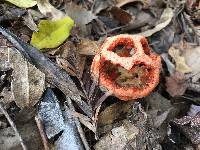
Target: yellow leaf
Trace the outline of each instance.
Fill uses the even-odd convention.
[[[19,7],[26,8],[32,7],[36,5],[37,3],[37,1],[33,0],[5,0]]]
[[[48,48],[53,48],[57,47],[61,44],[69,37],[70,33],[71,30],[74,24],[74,22],[70,17],[66,17],[64,18],[59,20],[53,21],[45,20],[41,20],[38,26],[39,30],[38,32],[34,32],[32,36],[31,43],[33,46],[39,49]]]

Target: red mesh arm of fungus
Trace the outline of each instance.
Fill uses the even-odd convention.
[[[161,65],[161,61],[160,57],[152,52],[145,37],[136,35],[129,35],[123,34],[112,37],[107,38],[100,48],[98,53],[94,57],[91,67],[91,73],[95,81],[98,81],[100,86],[105,89],[113,93],[117,97],[122,100],[131,100],[144,97],[148,95],[157,85],[159,81],[159,76]]]

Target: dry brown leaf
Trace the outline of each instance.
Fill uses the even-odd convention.
[[[185,78],[184,74],[183,74],[179,72],[175,72],[175,73],[170,76],[171,77],[166,77],[166,85],[167,89],[166,89],[169,94],[174,97],[175,96],[179,96],[184,94],[187,88],[187,84],[185,82]]]
[[[57,57],[56,60],[59,66],[67,71],[70,75],[75,76],[80,79],[82,77],[83,71],[85,66],[86,56],[81,55],[79,54],[77,49],[73,43],[69,41],[68,41],[62,46],[63,47],[59,50],[63,52],[60,55],[60,57]]]
[[[173,47],[171,47],[168,52],[171,57],[175,60],[176,64],[176,71],[183,73],[189,73],[193,70],[186,64],[185,59],[183,56],[180,56],[180,52],[179,49],[177,49]]]
[[[118,20],[121,24],[127,24],[134,21],[135,19],[136,18],[124,10],[118,7],[114,7],[116,6],[112,7],[110,11],[114,19]]]
[[[5,52],[7,53],[7,59],[6,57],[4,61],[6,62],[6,61],[10,63],[12,67],[13,71],[12,73],[13,79],[11,83],[11,90],[14,97],[13,99],[16,103],[21,109],[25,107],[30,107],[35,105],[39,100],[43,93],[44,88],[45,84],[45,75],[24,59],[20,53],[13,49],[12,48],[5,48]]]
[[[98,50],[98,43],[95,41],[90,40],[85,38],[83,38],[82,40],[81,38],[81,42],[77,45],[77,48],[80,54],[83,55],[95,55]]]
[[[148,37],[161,30],[167,26],[171,21],[174,15],[173,14],[173,10],[170,8],[168,7],[165,9],[164,10],[160,18],[160,19],[157,24],[154,28],[140,33],[138,33],[138,35],[142,35],[146,37]]]

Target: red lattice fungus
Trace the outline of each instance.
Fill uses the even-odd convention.
[[[100,86],[110,91],[117,97],[122,100],[131,100],[144,97],[148,95],[157,85],[159,81],[159,77],[161,65],[161,58],[157,55],[152,52],[145,37],[137,35],[129,35],[123,34],[112,37],[107,38],[100,48],[99,52],[95,56],[92,63],[91,69],[91,73],[95,81],[98,81]]]

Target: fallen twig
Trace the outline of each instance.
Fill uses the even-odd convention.
[[[90,150],[90,148],[87,141],[85,137],[85,135],[82,128],[78,118],[74,117],[74,120],[79,133],[82,141],[86,150]],[[66,97],[66,101],[71,111],[75,111],[75,109],[70,98],[68,97]]]
[[[40,135],[42,139],[42,142],[44,146],[44,150],[50,150],[49,146],[47,145],[49,145],[48,142],[46,135],[44,131],[44,128],[42,123],[41,120],[37,114],[35,117],[36,124],[38,128]]]
[[[7,112],[4,108],[1,102],[0,105],[0,110],[5,116],[9,123],[13,129],[16,135],[19,139],[21,146],[22,146],[23,150],[27,150],[27,148],[24,143],[23,140],[18,131],[15,124],[14,123]]]

